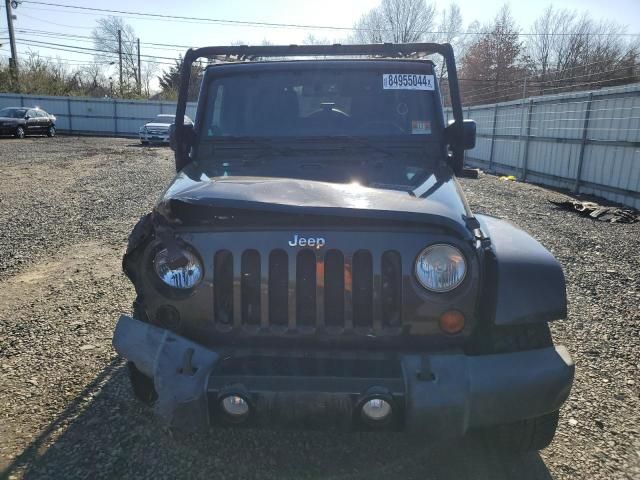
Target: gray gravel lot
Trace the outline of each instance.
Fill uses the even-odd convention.
[[[149,210],[173,173],[171,152],[165,148],[140,148],[135,141],[125,139],[60,137],[22,140],[0,139],[0,478],[290,478],[532,479],[536,478],[640,479],[640,225],[603,224],[556,209],[546,201],[563,195],[536,186],[502,181],[490,176],[461,181],[474,210],[506,218],[530,232],[557,256],[564,266],[568,285],[570,319],[551,325],[555,340],[568,346],[578,365],[573,393],[562,411],[559,430],[553,445],[538,455],[506,456],[475,439],[426,447],[399,435],[345,434],[227,430],[178,438],[159,427],[150,413],[132,398],[122,363],[110,348],[111,335],[118,313],[129,311],[134,291],[120,272],[120,261],[127,235],[139,217]]]

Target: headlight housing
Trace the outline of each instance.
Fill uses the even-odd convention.
[[[459,249],[453,246],[446,244],[435,244],[424,249],[417,258],[415,268],[415,274],[418,281],[425,289],[435,292],[447,292],[453,290],[461,284],[465,277],[467,269],[465,257]]]
[[[153,266],[156,273],[163,283],[174,288],[184,290],[190,289],[199,284],[203,277],[203,267],[201,262],[193,252],[187,249],[181,249],[180,256],[177,260],[173,259],[173,265],[167,249],[163,249],[156,254],[153,261]]]

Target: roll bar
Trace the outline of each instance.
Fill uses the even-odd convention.
[[[428,55],[439,54],[444,58],[447,67],[449,88],[454,122],[451,126],[450,147],[453,153],[453,167],[457,174],[462,170],[464,148],[463,143],[463,115],[453,48],[450,44],[424,43],[394,44],[388,42],[379,44],[345,45],[340,44],[328,45],[247,46],[213,46],[186,50],[182,65],[174,132],[174,139],[176,167],[178,171],[189,163],[189,154],[184,124],[192,64],[200,58],[218,58],[222,57],[226,60],[249,61],[257,58],[274,57],[330,56],[364,56],[378,58],[422,58]]]

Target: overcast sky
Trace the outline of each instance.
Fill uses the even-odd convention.
[[[130,0],[112,0],[108,2],[85,0],[41,0],[45,2],[128,11],[234,20],[344,27],[350,27],[360,15],[378,4],[379,0],[196,0],[156,0],[152,1]],[[127,17],[126,21],[132,25],[143,43],[142,54],[175,57],[183,50],[153,49],[143,42],[178,44],[198,46],[220,44],[242,41],[251,44],[258,44],[265,40],[275,43],[299,43],[310,33],[323,38],[339,41],[348,35],[348,31],[332,30],[312,30],[304,28],[267,28],[158,20]],[[74,10],[24,1],[16,11],[15,29],[25,28],[80,35],[90,35],[96,19],[107,14]],[[640,33],[640,0],[555,0],[553,6],[588,12],[595,19],[609,19],[627,26],[629,33]],[[38,38],[19,32],[17,36],[19,53],[30,49],[39,51],[42,55],[70,59],[75,63],[91,62],[92,56],[35,47],[28,47],[19,42],[30,38],[62,44],[89,47],[93,46],[90,40],[59,38]],[[462,11],[465,26],[475,20],[485,23],[491,20],[504,1],[456,0]],[[514,16],[523,31],[527,31],[533,21],[551,2],[543,0],[520,0],[509,2]],[[6,37],[5,12],[3,8],[0,12],[0,38]],[[4,45],[0,50],[0,54],[8,55],[8,42],[0,40]],[[435,2],[440,10],[452,1],[440,0]]]

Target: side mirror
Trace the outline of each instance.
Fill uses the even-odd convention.
[[[461,139],[457,138],[455,121],[450,121],[445,130],[445,141],[451,146],[458,146],[465,150],[469,150],[475,148],[476,142],[476,123],[474,120],[466,119],[463,122],[462,137]]]
[[[194,125],[191,123],[186,123],[182,126],[181,133],[181,142],[184,149],[188,152],[194,141],[195,137]],[[175,123],[172,123],[169,128],[169,138],[170,148],[174,151],[176,151],[177,142],[177,138],[178,132],[177,132]]]
[[[25,120],[29,120],[31,117],[30,115],[25,115]]]

